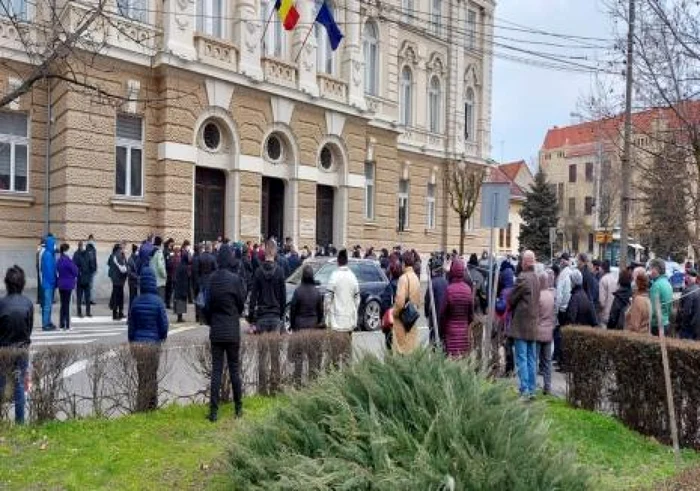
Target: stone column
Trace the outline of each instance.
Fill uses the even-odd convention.
[[[193,36],[195,29],[196,15],[195,0],[165,0],[163,9],[166,13],[163,18],[164,36],[164,51],[184,60],[194,60],[197,56],[194,44]]]
[[[256,2],[253,0],[238,0],[235,10],[235,18],[233,32],[233,39],[239,50],[239,71],[243,74],[255,80],[263,80],[263,72],[261,66],[261,57],[262,43],[261,38],[264,26],[260,16],[256,9]]]
[[[345,36],[339,48],[342,49],[342,77],[348,84],[348,103],[352,106],[362,110],[366,110],[366,104],[364,92],[364,61],[360,38],[361,28],[359,11],[348,8],[345,12],[345,23],[340,25],[346,29]]]
[[[300,22],[301,26],[294,29],[293,46],[291,57],[292,63],[298,57],[298,86],[300,90],[314,97],[319,97],[319,90],[317,82],[317,44],[314,31],[309,34],[309,29],[314,29],[314,23],[316,12],[316,8],[314,2],[310,1],[296,2],[296,7],[299,11],[300,15]],[[302,49],[302,45],[308,33],[308,38]]]
[[[225,225],[225,229],[226,235],[234,240],[240,240],[240,172],[237,168],[228,172],[227,178],[226,189]]]
[[[285,205],[284,216],[284,227],[283,227],[285,236],[291,237],[294,244],[298,244],[299,234],[299,198],[298,187],[299,182],[297,178],[293,177],[286,182],[285,191],[285,197],[284,201]]]

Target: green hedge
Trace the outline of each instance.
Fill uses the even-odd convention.
[[[629,427],[666,443],[670,443],[670,429],[659,338],[622,331],[611,331],[593,328],[573,327],[563,329],[562,349],[568,388],[567,399],[574,406],[611,413]],[[667,343],[676,415],[681,446],[700,449],[700,343],[667,338]]]

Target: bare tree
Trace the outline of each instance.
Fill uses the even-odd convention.
[[[466,230],[466,223],[473,215],[477,205],[480,196],[482,185],[486,177],[486,168],[479,166],[472,166],[454,163],[449,164],[443,176],[445,190],[449,206],[457,213],[460,225],[460,241],[459,252],[461,256],[464,252],[464,246]]]

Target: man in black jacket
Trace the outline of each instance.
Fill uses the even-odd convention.
[[[91,295],[90,286],[92,279],[93,273],[91,265],[91,258],[90,254],[83,246],[83,242],[79,240],[78,248],[73,257],[73,261],[77,267],[79,274],[77,282],[76,301],[77,299],[77,311],[78,317],[83,318],[82,308],[83,302],[85,305],[86,315],[91,318]]]
[[[274,333],[279,334],[284,327],[284,323],[286,300],[286,291],[285,278],[282,267],[276,262],[277,248],[273,240],[269,240],[265,247],[265,260],[255,273],[249,307],[249,322],[256,325],[256,333]],[[274,338],[260,341],[258,354],[259,376],[259,392],[264,395],[274,393],[280,378],[279,349],[279,341]],[[268,354],[270,358],[270,371],[266,371]]]
[[[687,285],[682,294],[680,304],[681,324],[680,337],[684,339],[700,339],[700,287],[697,283],[697,278],[698,274],[695,270],[691,270],[687,276]]]
[[[243,311],[246,294],[244,283],[240,277],[230,270],[233,256],[229,246],[223,245],[218,252],[218,269],[209,276],[208,281],[206,306],[204,310],[204,315],[210,328],[210,341],[211,345],[212,365],[210,411],[208,419],[213,422],[218,419],[218,408],[224,359],[226,356],[233,391],[236,417],[240,417],[242,413],[242,386],[240,374],[240,317]]]

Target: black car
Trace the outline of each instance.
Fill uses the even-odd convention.
[[[380,298],[389,281],[377,261],[366,259],[349,259],[348,266],[355,275],[359,283],[361,299],[358,314],[359,323],[357,328],[373,331],[379,330],[381,326],[380,305]],[[338,268],[336,259],[328,257],[318,257],[305,260],[304,265],[310,265],[314,271],[314,278],[319,289],[324,294],[332,273]],[[286,289],[286,304],[285,326],[289,331],[289,310],[293,294],[301,280],[303,267],[299,268],[287,278]]]

